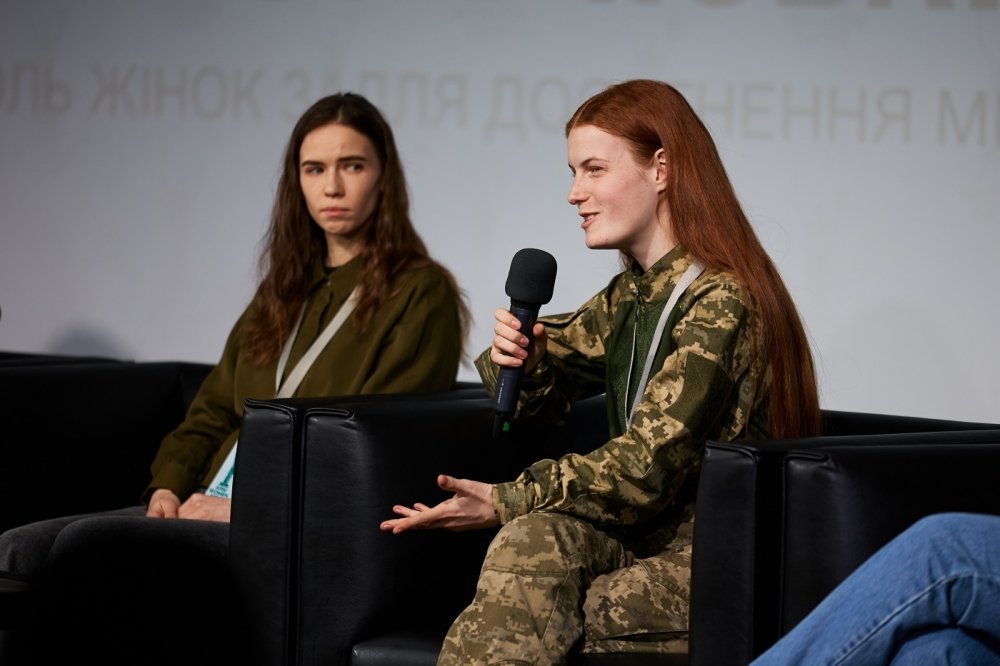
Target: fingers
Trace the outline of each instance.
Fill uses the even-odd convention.
[[[146,514],[148,517],[163,518],[176,518],[180,501],[174,493],[165,489],[157,489],[152,495],[150,499]]]
[[[396,534],[413,529],[423,529],[442,528],[459,530],[476,528],[494,524],[496,520],[491,497],[491,486],[482,482],[455,478],[441,473],[436,480],[439,487],[444,491],[453,493],[453,496],[432,507],[417,502],[411,507],[403,505],[394,505],[391,510],[399,517],[380,522],[380,529]]]
[[[525,368],[526,372],[531,371],[541,360],[547,354],[547,334],[544,325],[536,323],[533,328],[533,335],[534,339],[530,347],[529,356],[525,361]]]
[[[195,493],[181,505],[177,513],[177,517],[185,519],[196,519],[220,522],[229,522],[231,514],[231,499],[208,496],[202,493]]]
[[[528,354],[525,348],[529,345],[528,338],[519,331],[520,323],[511,313],[503,309],[497,309],[494,314],[496,321],[490,355],[493,362],[499,365],[511,367],[519,367]]]
[[[411,529],[419,529],[432,526],[426,517],[430,515],[430,511],[418,511],[401,505],[393,506],[393,512],[405,517],[383,521],[380,525],[381,531],[390,531],[394,534],[398,534]]]
[[[524,361],[520,358],[508,354],[503,352],[495,345],[491,345],[490,354],[490,360],[496,365],[504,367],[519,367],[523,365]]]
[[[392,508],[393,513],[401,516],[406,517],[418,514],[427,509],[421,509],[417,507],[420,505],[416,505],[412,508],[406,506],[400,505],[394,505]]]
[[[454,493],[454,498],[459,499],[465,496],[475,495],[479,482],[447,476],[442,474],[438,476],[437,482],[440,488],[445,491]]]
[[[442,489],[454,493],[453,502],[459,502],[468,507],[470,502],[489,504],[492,510],[492,488],[490,484],[475,480],[454,478],[446,475],[439,475],[438,484]]]
[[[380,525],[380,529],[384,531],[391,531],[395,534],[411,529],[424,529],[437,527],[440,519],[446,513],[449,500],[446,500],[434,508],[422,503],[416,503],[411,507],[403,505],[393,505],[392,512],[402,517],[383,521]],[[455,480],[439,474],[438,481],[439,486],[443,488],[442,482],[446,479],[453,481]]]
[[[440,474],[437,478],[437,483],[440,488],[445,491],[454,492],[458,490],[458,482],[459,480],[444,474]]]
[[[508,311],[499,307],[494,313],[496,321],[494,329],[495,334],[490,349],[490,360],[498,366],[514,368],[524,366],[525,370],[529,371],[534,368],[545,354],[547,349],[547,334],[543,324],[536,322],[533,326],[531,332],[533,339],[529,344],[529,338],[520,331],[521,322]]]
[[[456,497],[475,494],[480,482],[466,479],[461,479],[442,474],[437,479],[438,486],[443,490],[455,493]]]
[[[393,534],[400,534],[410,529],[416,529],[418,526],[408,519],[396,519],[383,522],[379,528],[383,531],[389,531]]]
[[[519,320],[509,311],[503,308],[497,308],[494,312],[494,316],[497,322],[507,328],[515,332],[519,330],[521,325]]]

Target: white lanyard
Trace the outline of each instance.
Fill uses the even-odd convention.
[[[680,297],[690,285],[705,269],[705,265],[699,260],[695,260],[682,275],[676,284],[660,316],[649,348],[646,355],[643,371],[634,397],[633,404],[626,414],[626,428],[631,427],[633,413],[641,400],[661,338],[663,334],[666,322]],[[636,348],[636,334],[638,327],[638,321],[633,330],[632,350],[630,360],[628,381],[626,385],[626,400],[631,387],[632,371]]]
[[[293,345],[305,313],[305,303],[291,333],[284,346],[278,362],[275,381],[276,389],[276,398],[290,398],[320,353],[355,308],[358,288],[356,287],[331,321],[312,344],[290,373],[283,384],[281,378]],[[212,481],[206,489],[205,494],[212,497],[231,498],[237,446],[236,441]]]
[[[351,313],[356,305],[358,287],[355,288],[337,313],[296,364],[283,383],[281,381],[292,347],[305,314],[306,304],[304,304],[295,325],[284,346],[277,365],[275,380],[276,392],[276,398],[286,398],[291,397],[318,356]]]

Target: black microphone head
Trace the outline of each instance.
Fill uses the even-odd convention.
[[[552,255],[545,251],[533,248],[525,248],[516,252],[512,260],[505,288],[506,293],[512,300],[537,306],[548,303],[552,298],[557,268],[556,260]]]

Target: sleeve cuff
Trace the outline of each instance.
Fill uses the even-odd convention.
[[[175,462],[167,462],[158,469],[141,498],[142,503],[146,503],[154,490],[162,488],[170,490],[176,494],[182,501],[194,491],[196,482],[192,478],[190,470]]]
[[[550,363],[550,355],[546,353],[532,371],[524,375],[524,386],[530,389],[540,388],[547,386],[551,383],[552,371]]]
[[[492,498],[497,516],[501,524],[505,524],[517,517],[528,513],[534,508],[534,493],[530,482],[518,480],[518,481],[494,484],[492,491]]]
[[[474,364],[485,387],[491,396],[495,395],[498,373],[498,367],[493,364],[489,357],[489,348],[476,358]]]

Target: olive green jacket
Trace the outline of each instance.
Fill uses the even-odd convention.
[[[694,259],[678,246],[643,273],[637,266],[616,275],[606,287],[572,314],[540,318],[548,331],[548,358],[523,380],[516,419],[541,418],[558,421],[566,416],[572,401],[604,392],[607,396],[611,436],[609,441],[588,455],[568,454],[557,460],[542,460],[529,467],[514,481],[495,485],[492,493],[497,514],[502,523],[532,511],[559,511],[606,525],[638,525],[655,517],[678,525],[693,518],[693,494],[705,441],[767,434],[767,384],[760,357],[758,324],[749,307],[747,293],[734,277],[708,268],[686,289],[669,317],[646,387],[636,387],[657,320],[677,281]],[[488,389],[495,389],[498,371],[486,351],[475,362]],[[631,427],[626,427],[626,405],[631,406],[630,391],[643,390]]]
[[[402,278],[398,293],[388,299],[374,315],[364,331],[356,331],[349,318],[321,352],[293,396],[300,397],[443,391],[454,387],[462,346],[458,298],[444,274],[433,266],[414,271]],[[245,399],[270,399],[276,395],[276,360],[259,367],[241,355],[241,332],[249,307],[233,327],[220,360],[202,384],[182,424],[164,439],[151,467],[152,479],[145,494],[147,500],[153,489],[168,488],[183,500],[193,492],[207,486],[237,440]],[[284,373],[288,373],[339,310],[357,283],[362,263],[357,258],[327,275],[319,262],[314,268],[314,280],[308,295],[304,315]]]

